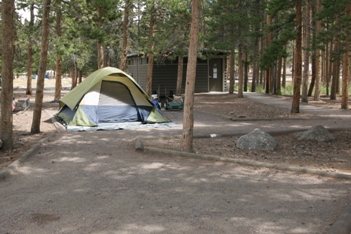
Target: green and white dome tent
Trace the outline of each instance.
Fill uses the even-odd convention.
[[[131,76],[119,69],[111,67],[104,67],[92,73],[86,78],[76,87],[64,96],[60,101],[60,110],[55,117],[64,125],[68,128],[70,126],[95,127],[118,123],[134,122],[145,123],[165,123],[171,121],[165,117],[162,112],[153,105],[148,96]]]

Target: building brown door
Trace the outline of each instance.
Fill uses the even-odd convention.
[[[222,59],[220,58],[216,58],[214,59],[210,59],[209,64],[209,91],[222,91],[223,81],[223,76]]]

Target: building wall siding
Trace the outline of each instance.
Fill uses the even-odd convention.
[[[160,95],[164,97],[165,93],[166,91],[168,96],[171,90],[174,94],[176,90],[177,79],[177,75],[178,65],[158,65],[154,66],[152,86],[152,91],[156,91],[160,90]],[[195,88],[195,92],[208,92],[208,70],[206,64],[201,64],[197,66],[196,77]],[[184,65],[183,69],[182,92],[183,94],[185,89],[186,75],[187,65]]]
[[[147,68],[147,64],[143,65],[145,64],[141,65],[140,64],[138,65],[128,65],[128,74],[132,76],[143,89],[145,89],[146,84]]]
[[[153,73],[152,88],[152,92],[156,91],[160,92],[160,96],[165,96],[166,93],[168,96],[171,90],[174,94],[176,90],[177,76],[178,64],[166,61],[165,63],[160,65],[154,63]],[[196,76],[195,91],[196,93],[205,92],[209,92],[209,79],[208,62],[204,61],[197,64]],[[128,73],[131,74],[141,87],[145,90],[146,82],[148,64],[141,64],[138,60],[138,63],[132,65],[128,65]],[[184,63],[183,69],[182,92],[183,94],[185,90],[186,75],[187,65],[188,64]]]
[[[139,65],[139,71],[138,75],[139,80],[138,82],[140,86],[144,89],[146,88],[146,81],[148,66],[147,64],[141,64],[143,65]]]

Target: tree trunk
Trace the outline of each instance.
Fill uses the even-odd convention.
[[[154,27],[156,19],[155,4],[156,3],[154,3],[151,9],[149,36],[149,47],[148,62],[148,66],[146,82],[146,86],[145,90],[148,96],[149,94],[149,97],[152,93],[152,82],[153,74],[154,54]]]
[[[247,92],[248,82],[248,71],[249,73],[248,68],[248,56],[247,52],[243,55],[245,55],[244,72],[244,91]]]
[[[32,95],[32,66],[33,62],[32,55],[33,53],[32,46],[33,45],[29,44],[27,50],[28,53],[27,58],[27,80],[26,95]]]
[[[0,138],[2,142],[2,150],[13,150],[13,115],[12,111],[13,93],[13,78],[15,43],[14,13],[15,9],[14,0],[2,0],[1,10],[2,14],[1,16],[2,20],[2,44],[1,42],[2,50],[2,89],[0,98],[1,102],[0,131]]]
[[[186,77],[185,101],[184,105],[184,109],[182,141],[182,149],[187,152],[193,152],[193,132],[194,118],[193,114],[195,83],[196,74],[198,45],[199,30],[199,26],[200,4],[201,0],[192,0],[192,16],[190,32],[190,42],[188,54],[188,63]]]
[[[295,54],[294,69],[295,67],[294,78],[294,86],[293,97],[291,113],[299,113],[300,91],[301,84],[302,62],[302,8],[302,0],[297,0],[296,5],[296,16],[297,32],[296,39]]]
[[[271,88],[271,92],[269,93],[273,94],[276,94],[276,72],[277,74],[276,70],[277,71],[276,65],[274,65],[271,70],[271,82],[270,86]]]
[[[342,61],[338,60],[338,65],[337,63],[338,67],[338,70],[336,72],[336,93],[339,94],[340,94],[340,70],[341,62]]]
[[[230,54],[229,61],[229,75],[230,73],[229,78],[230,76],[229,85],[229,94],[233,94],[234,93],[235,77],[235,72],[234,74],[235,66],[234,62],[235,58],[235,51],[236,50],[232,49]]]
[[[259,72],[259,60],[258,62],[259,54],[259,38],[257,37],[256,36],[255,40],[253,64],[252,82],[251,85],[251,92],[256,92],[256,86],[258,82]],[[256,29],[257,33],[259,30],[259,29],[257,26]],[[255,1],[258,2],[260,1]]]
[[[103,68],[104,66],[104,49],[103,45],[99,42],[97,43],[98,59],[98,69]]]
[[[272,90],[271,83],[271,70],[269,67],[266,71],[265,76],[265,85],[266,85],[265,89],[265,93],[267,94],[271,93],[271,88]],[[270,32],[268,32],[266,38],[266,47],[267,47],[271,44],[271,40],[272,36]],[[271,23],[272,25],[272,20],[270,16],[270,15],[267,14],[266,17],[266,21],[267,27],[270,27]],[[267,0],[267,2],[271,2],[271,0]]]
[[[303,30],[304,28],[304,35],[303,40],[304,48],[306,48],[304,51],[304,65],[303,70],[302,89],[302,100],[300,101],[307,103],[308,101],[308,97],[307,93],[308,89],[309,71],[309,52],[308,47],[309,49],[310,33],[310,1],[308,0],[306,1],[305,12],[305,20]]]
[[[27,52],[28,50],[27,61],[27,83],[26,94],[28,95],[32,95],[32,69],[33,59],[32,40],[32,36],[30,32],[28,35],[28,47]],[[29,26],[30,30],[33,30],[34,22],[34,3],[31,3],[30,6],[30,17]]]
[[[321,73],[321,51],[320,49],[316,49],[315,58],[315,64],[316,68],[315,73],[315,88],[314,99],[315,101],[319,101],[320,99],[320,91]],[[319,19],[316,23],[316,32],[317,36],[318,34],[321,30],[321,22]],[[316,4],[317,9],[316,10],[318,14],[321,10],[321,0],[317,0],[317,6]]]
[[[42,36],[41,53],[39,67],[37,82],[35,104],[33,115],[33,119],[31,129],[31,134],[40,133],[40,128],[41,116],[42,106],[44,87],[44,79],[46,71],[47,59],[49,40],[49,20],[51,0],[44,0],[43,10],[42,25]]]
[[[339,58],[335,58],[333,62],[332,71],[332,80],[331,89],[330,100],[336,100],[336,96],[337,90],[336,91],[337,86],[336,84],[338,80],[337,77],[339,74],[340,61]],[[337,54],[339,50],[339,39],[337,36],[334,40],[334,46],[333,50],[335,54]]]
[[[258,60],[255,58],[253,62],[252,80],[251,87],[251,92],[256,92],[256,88],[258,81],[259,73]]]
[[[239,47],[238,58],[238,66],[239,64],[238,73],[238,98],[243,98],[243,78],[244,80],[243,73],[243,69],[244,71],[243,64],[243,57],[242,46],[240,43]]]
[[[127,46],[128,38],[129,14],[129,10],[131,5],[131,1],[130,0],[126,0],[125,3],[124,15],[123,32],[122,52],[122,54],[120,68],[121,70],[126,72],[127,70],[126,64],[127,56]]]
[[[180,96],[182,93],[182,87],[183,71],[183,66],[184,68],[183,60],[183,56],[179,56],[178,59],[178,67],[177,78],[176,95]],[[166,93],[165,95],[167,95]]]
[[[331,73],[332,69],[331,65],[332,65],[331,61],[329,60],[331,60],[331,56],[332,48],[333,48],[332,43],[328,43],[327,46],[326,62],[327,64],[326,74],[327,78],[326,93],[329,97],[330,93]]]
[[[78,79],[79,85],[82,81],[82,79],[83,73],[81,69],[78,71]]]
[[[72,78],[71,86],[71,90],[75,88],[77,85],[77,68],[75,58],[73,62],[72,66],[73,65],[71,73],[71,80]]]
[[[348,34],[345,39],[344,44],[344,50],[343,57],[342,76],[342,93],[341,108],[344,109],[348,109],[348,91],[350,75],[350,50],[349,52],[350,47],[349,42],[350,44],[350,35]],[[351,5],[350,3],[347,7],[346,12],[346,16],[349,18],[351,15]]]
[[[286,57],[284,57],[283,60],[283,68],[282,83],[282,88],[284,88],[285,90],[286,84]]]
[[[266,72],[265,71],[261,71],[260,74],[260,86],[261,84],[263,89],[265,86],[265,76]],[[263,54],[264,52],[265,41],[263,37],[261,37],[260,44],[260,54]]]
[[[277,72],[276,77],[276,93],[277,95],[281,95],[282,91],[281,93],[281,78],[282,62],[282,57],[279,57],[278,64]]]
[[[55,77],[55,94],[54,101],[57,101],[61,99],[62,81],[62,62],[61,58],[57,58],[56,62]]]
[[[293,62],[292,67],[291,76],[292,82],[294,80],[295,74],[295,50],[293,50],[292,53],[293,53],[292,56],[292,60]]]
[[[315,55],[313,55],[311,59],[312,69],[311,73],[312,71],[311,81],[308,92],[308,96],[312,96],[313,91],[315,84],[316,67],[315,59]]]
[[[60,100],[61,96],[62,83],[62,79],[61,75],[62,71],[62,64],[61,55],[58,55],[58,57],[56,60],[55,79],[55,94],[54,101],[56,101]],[[62,16],[61,9],[61,0],[57,0],[56,3],[57,8],[56,13],[56,34],[58,38],[60,38],[62,34],[61,25],[61,20]]]

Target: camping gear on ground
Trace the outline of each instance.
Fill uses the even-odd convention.
[[[17,100],[16,101],[14,97],[13,99],[13,111],[15,112],[19,112],[16,114],[19,114],[25,112],[30,106],[30,102],[29,98],[22,98]]]
[[[60,111],[56,114],[56,118],[65,126],[76,126],[95,127],[109,123],[135,122],[148,123],[161,123],[170,122],[163,114],[163,113],[154,106],[147,95],[131,76],[117,68],[110,67],[106,67],[98,70],[89,75],[84,81],[64,96],[60,101]]]
[[[166,104],[165,109],[168,110],[183,110],[184,106],[184,101],[182,96],[174,95],[172,89],[169,96],[166,95],[165,104]],[[166,87],[165,89],[165,94],[167,94]]]
[[[151,101],[156,108],[160,110],[161,110],[161,108],[158,96],[157,94],[152,94],[151,97]]]

